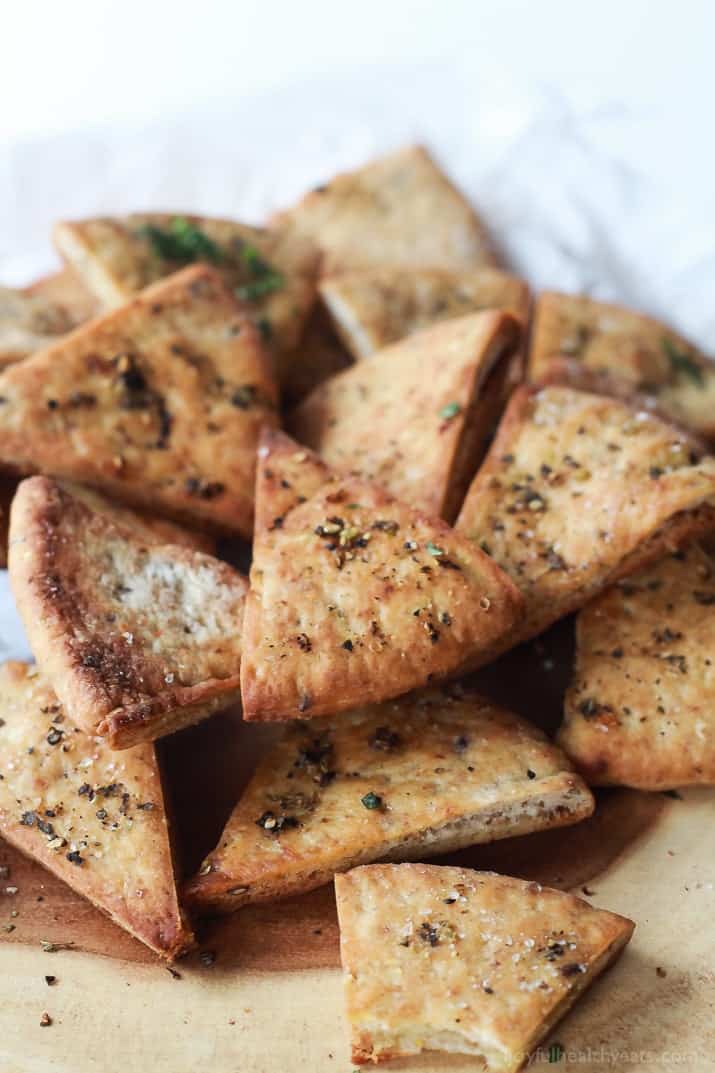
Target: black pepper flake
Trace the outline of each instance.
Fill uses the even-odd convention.
[[[560,971],[562,976],[569,977],[581,974],[587,971],[587,966],[581,963],[573,962],[574,963],[569,963],[562,966]]]
[[[234,390],[230,400],[232,405],[245,411],[255,405],[258,399],[258,390],[256,385],[243,385]]]
[[[382,808],[383,804],[383,800],[381,796],[371,791],[370,791],[361,798],[361,802],[364,807],[369,810],[378,810]]]
[[[33,827],[36,823],[38,818],[34,811],[26,811],[22,813],[21,820],[21,824],[25,826]]]
[[[527,775],[528,779],[532,780],[536,778],[536,773],[531,769],[527,769]]]
[[[467,736],[463,735],[459,735],[454,739],[453,744],[454,751],[459,754],[465,752],[469,745],[469,740]]]
[[[391,520],[379,519],[372,523],[372,528],[375,530],[382,531],[393,535],[397,533],[399,529],[399,524],[395,521]]]
[[[57,979],[55,975],[45,975],[44,979],[47,985],[48,986],[52,986],[56,983],[56,979]]]
[[[101,807],[96,813],[97,818],[102,821],[106,819],[108,815],[107,810]]]
[[[145,802],[137,805],[137,809],[145,811],[150,811],[154,810],[155,806],[154,802]]]
[[[301,651],[308,652],[312,651],[312,644],[309,638],[305,633],[301,633],[296,636],[296,642]]]
[[[199,959],[200,963],[207,967],[213,966],[216,960],[216,953],[212,950],[206,950],[200,952]]]
[[[712,606],[715,602],[715,593],[710,592],[698,591],[697,590],[693,592],[693,599],[699,604],[703,606]]]
[[[72,851],[66,854],[67,860],[76,865],[80,866],[84,863],[84,859],[78,851]]]
[[[56,745],[62,740],[63,734],[62,730],[55,727],[52,727],[49,732],[46,739],[48,744],[52,746]]]
[[[352,653],[354,646],[352,640],[348,639],[343,642],[341,647],[347,651]]]
[[[398,733],[385,726],[380,726],[369,736],[368,741],[369,746],[374,749],[387,752],[391,751],[397,748],[402,744],[400,736]]]
[[[206,481],[202,478],[192,477],[185,480],[185,490],[188,495],[206,500],[210,500],[216,498],[225,492],[225,485],[220,482],[212,482]]]
[[[43,820],[38,817],[37,822],[37,826],[40,831],[48,837],[53,838],[55,833],[53,826],[50,822]]]
[[[593,698],[587,698],[578,705],[578,711],[586,718],[592,718],[603,712],[611,712],[612,708],[608,705],[604,705]]]

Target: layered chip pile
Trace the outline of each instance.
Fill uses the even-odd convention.
[[[53,235],[65,268],[21,290],[0,289],[0,517],[11,588],[36,663],[7,663],[0,671],[0,835],[72,886],[160,956],[173,960],[193,945],[192,920],[270,900],[290,914],[287,898],[335,882],[352,1061],[374,1063],[436,1049],[476,1056],[494,1073],[514,1072],[631,939],[632,920],[520,879],[422,860],[517,835],[523,838],[599,816],[599,786],[660,790],[715,782],[715,615],[714,363],[669,326],[638,312],[575,295],[536,293],[502,263],[487,225],[424,148],[411,146],[322,184],[261,227],[189,213],[142,213],[58,222]],[[273,734],[211,850],[191,845],[173,816],[159,740],[239,703],[246,735],[273,723]],[[538,728],[540,696],[512,713],[475,682],[475,672],[576,614],[574,666],[555,743]],[[201,866],[182,876],[171,851],[181,844]]]

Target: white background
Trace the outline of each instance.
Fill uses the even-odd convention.
[[[362,0],[357,4],[331,0],[204,0],[192,3],[143,0],[8,3],[3,20],[0,76],[0,281],[21,282],[53,264],[47,231],[56,217],[145,206],[233,213],[255,220],[338,168],[414,138],[428,141],[486,214],[517,266],[537,284],[586,289],[660,313],[715,351],[715,136],[715,3],[705,0],[569,0]]]

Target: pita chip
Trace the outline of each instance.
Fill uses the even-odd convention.
[[[311,243],[278,230],[255,228],[234,221],[201,216],[150,213],[59,222],[54,229],[54,240],[59,253],[76,270],[86,286],[106,310],[123,304],[143,289],[189,264],[201,262],[215,267],[245,314],[253,318],[265,341],[282,350],[296,346],[314,299],[320,255]]]
[[[578,615],[576,661],[573,681],[565,699],[565,719],[559,735],[561,743],[591,783],[624,785],[647,790],[663,790],[690,784],[715,784],[715,674],[712,663],[715,640],[715,559],[697,542],[611,588],[585,607]]]
[[[337,718],[294,722],[259,766],[232,815],[218,845],[188,886],[188,898],[195,909],[228,911],[248,902],[304,891],[328,882],[334,873],[375,859],[407,859],[442,853],[470,845],[577,822],[593,812],[593,798],[584,783],[570,769],[563,755],[533,726],[475,694],[453,689],[416,694],[346,713]]]
[[[366,358],[390,344],[442,321],[489,309],[501,309],[511,313],[525,324],[528,319],[530,301],[528,285],[521,279],[490,267],[459,271],[418,267],[411,270],[389,266],[331,276],[320,282],[320,293],[346,345],[356,359]]]
[[[392,345],[368,362],[360,362],[319,386],[293,413],[290,423],[292,433],[338,469],[354,471],[383,486],[402,501],[451,521],[456,515],[508,395],[511,365],[520,340],[520,324],[507,313],[485,312],[444,322]]]
[[[252,536],[256,445],[261,425],[276,423],[277,392],[270,361],[253,326],[246,320],[214,270],[200,266],[183,271],[150,288],[122,308],[80,328],[55,345],[10,368],[0,376],[0,463],[23,472],[40,472],[88,484],[130,505],[195,525]]]
[[[340,174],[307,194],[297,205],[276,215],[273,223],[294,236],[312,241],[323,250],[323,274],[390,265],[412,269],[418,265],[450,270],[471,269],[486,265],[498,265],[498,259],[484,223],[423,147],[411,146],[371,162],[355,171]]]
[[[162,957],[172,960],[193,944],[193,937],[178,903],[167,816],[158,762],[152,745],[141,745],[117,755],[102,740],[84,733],[70,722],[52,690],[36,667],[11,661],[0,668],[0,835],[48,869]]]
[[[443,522],[398,503],[381,488],[351,476],[336,476],[285,514],[283,497],[275,506],[258,501],[260,517],[279,519],[270,530],[257,533],[244,624],[241,679],[244,718],[251,720],[310,718],[384,700],[457,672],[512,628],[522,606],[518,591],[493,560]],[[273,471],[272,486],[282,480],[277,453],[259,458],[258,490],[271,487],[261,475],[266,465]]]
[[[41,297],[47,302],[63,307],[68,313],[76,326],[97,315],[99,311],[97,300],[85,287],[77,273],[67,265],[60,270],[36,280],[24,289],[24,293],[29,296]]]
[[[515,1073],[590,984],[617,958],[632,936],[634,922],[613,913],[593,907],[581,898],[529,882],[487,872],[419,864],[365,865],[335,879],[345,985],[345,1001],[354,1063],[377,1062],[430,1050],[469,1054],[481,1058],[488,1073]]]
[[[0,286],[0,366],[8,365],[21,360],[38,350],[44,349],[75,328],[79,322],[67,306],[40,295]]]
[[[651,410],[709,440],[715,439],[715,365],[690,342],[676,333],[666,324],[623,307],[599,302],[583,296],[545,292],[536,301],[529,359],[529,378],[535,382],[566,382],[578,387],[624,398],[635,398],[639,405]]]
[[[472,484],[457,522],[458,531],[484,548],[518,585],[526,599],[526,613],[510,640],[509,646],[533,637],[619,579],[676,548],[715,525],[715,458],[705,457],[683,433],[646,412],[633,409],[619,401],[560,386],[541,388],[519,387],[513,395],[487,457]]]
[[[336,477],[334,471],[314,452],[300,445],[279,429],[263,428],[258,450],[259,461],[256,484],[255,544],[270,538],[273,532],[281,528],[286,515],[297,506],[303,503]]]
[[[106,736],[112,748],[123,749],[183,728],[234,702],[239,696],[240,638],[246,580],[226,564],[200,552],[173,544],[160,544],[96,511],[58,484],[41,476],[21,482],[11,509],[9,553],[10,583],[35,657],[70,718],[86,732]]]

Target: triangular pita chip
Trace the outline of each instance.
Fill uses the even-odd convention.
[[[98,302],[82,283],[77,273],[71,268],[67,266],[52,274],[41,277],[23,289],[27,296],[39,297],[52,304],[64,308],[76,326],[99,314]]]
[[[216,552],[216,540],[209,534],[188,529],[169,520],[155,516],[147,512],[136,511],[108,498],[95,490],[74,482],[64,481],[59,483],[74,498],[81,501],[94,512],[103,514],[116,524],[132,531],[144,541],[154,544],[174,544],[211,554]]]
[[[245,319],[219,277],[211,268],[197,267],[183,271],[149,289],[122,308],[80,328],[54,346],[6,370],[0,377],[0,462],[26,472],[40,471],[90,484],[132,505],[177,518],[251,536],[252,530],[256,444],[262,423],[276,423],[277,394],[269,357],[263,349],[254,327]]]
[[[293,413],[290,423],[295,438],[313,448],[335,468],[352,471],[380,484],[403,502],[453,521],[507,398],[511,362],[520,339],[519,322],[506,313],[484,312],[440,324],[390,346],[367,362],[361,362],[319,386]]]
[[[560,732],[560,742],[593,784],[618,784],[658,791],[688,784],[715,783],[715,671],[712,664],[715,647],[715,560],[703,547],[695,544],[614,586],[583,609],[577,619],[576,663],[573,682],[565,698],[565,720]]]
[[[390,344],[441,321],[489,309],[502,309],[527,322],[530,302],[528,285],[519,278],[490,267],[459,271],[388,266],[327,277],[320,285],[320,292],[344,341],[356,359],[366,358]]]
[[[324,251],[324,273],[387,265],[407,267],[425,266],[455,270],[498,264],[498,259],[485,226],[468,202],[450,181],[423,147],[411,146],[369,163],[355,171],[339,174],[329,182],[312,190],[294,207],[276,215],[273,222],[295,236],[312,240]]]
[[[676,429],[645,412],[637,412],[621,402],[555,385],[542,389],[521,387],[514,393],[488,455],[472,485],[457,522],[458,531],[484,548],[518,585],[526,598],[526,613],[509,644],[535,636],[559,618],[575,610],[612,583],[715,525],[715,458],[702,458],[691,442]]]
[[[379,1061],[436,1050],[480,1056],[488,1073],[515,1073],[589,985],[616,959],[633,934],[633,921],[590,905],[581,898],[534,883],[486,872],[422,864],[369,865],[335,877],[347,1013],[353,1062]]]
[[[281,528],[286,515],[295,507],[306,501],[322,487],[336,478],[334,471],[314,452],[298,444],[281,430],[270,428],[263,428],[258,450],[259,464],[257,470],[254,544],[268,538],[273,531]]]
[[[578,822],[593,811],[593,798],[585,784],[571,771],[562,754],[534,727],[481,697],[455,689],[416,694],[328,719],[294,722],[280,742],[266,755],[237,805],[215,851],[210,854],[187,890],[195,908],[231,910],[246,902],[281,896],[322,885],[336,872],[379,859],[412,859],[539,830]]]
[[[626,398],[634,396],[639,404],[711,440],[715,438],[715,364],[666,324],[623,307],[599,302],[583,296],[547,292],[540,295],[536,303],[529,358],[529,377],[534,382],[565,382],[577,387]]]
[[[512,627],[523,605],[516,587],[489,557],[443,522],[398,503],[380,487],[348,476],[335,478],[283,516],[284,498],[273,512],[268,503],[258,507],[262,517],[281,517],[282,521],[256,537],[244,625],[241,678],[244,718],[263,720],[315,717],[390,698],[457,672]],[[259,458],[259,489],[262,485],[261,469],[268,464],[279,483],[278,457]]]
[[[97,218],[57,223],[53,237],[60,254],[75,268],[88,288],[106,309],[118,306],[149,285],[191,263],[200,262],[214,265],[244,311],[253,318],[265,339],[281,350],[296,346],[314,299],[319,256],[313,244],[279,231],[252,227],[234,221],[182,214],[151,213]]]
[[[195,722],[238,699],[241,627],[246,584],[244,578],[223,562],[189,548],[156,543],[94,511],[53,481],[39,476],[20,483],[11,511],[9,560],[10,582],[35,657],[71,719],[86,731],[106,735],[114,749],[157,738]]]
[[[23,291],[0,286],[0,367],[19,361],[38,350],[42,349],[53,343],[76,327],[77,323],[68,309],[63,305]]]
[[[274,355],[275,366],[281,389],[281,398],[286,407],[296,404],[319,384],[352,364],[351,356],[340,340],[322,302],[317,302],[309,317],[300,341],[295,349]]]
[[[141,745],[117,755],[101,740],[77,729],[67,718],[59,701],[35,666],[13,662],[0,666],[0,835],[28,856],[35,859],[161,956],[173,959],[190,946],[194,938],[178,904],[167,816],[159,768],[153,745]]]

